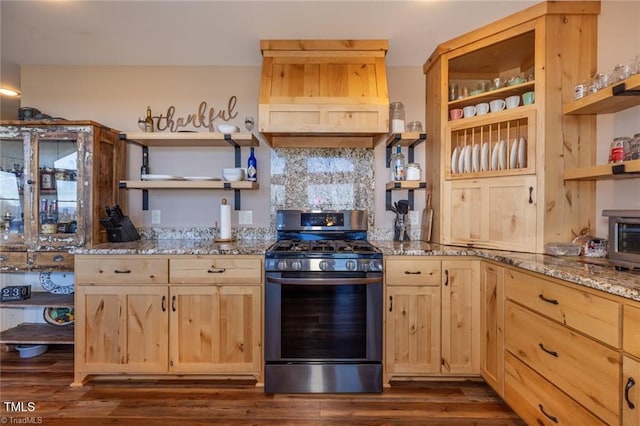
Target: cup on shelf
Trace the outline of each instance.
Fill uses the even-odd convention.
[[[500,111],[505,109],[506,104],[504,100],[502,99],[498,99],[494,100],[489,103],[491,112],[495,112]]]
[[[472,117],[476,115],[476,107],[474,106],[467,106],[463,108],[463,114],[465,118]]]
[[[463,110],[461,109],[452,109],[451,111],[450,109],[450,114],[451,120],[455,120],[459,119],[463,117]]]
[[[513,96],[507,97],[505,101],[506,107],[508,109],[510,109],[518,107],[520,103],[520,96],[515,95]]]
[[[523,94],[522,95],[522,99],[523,105],[529,105],[534,103],[535,97],[535,92],[531,91]]]
[[[488,113],[490,109],[490,107],[489,103],[480,103],[475,106],[477,115],[483,115]]]

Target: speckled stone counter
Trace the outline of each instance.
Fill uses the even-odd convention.
[[[616,271],[606,260],[585,257],[573,258],[493,250],[473,249],[412,241],[402,243],[384,240],[370,240],[376,246],[386,255],[414,256],[418,255],[439,256],[475,256],[535,272],[634,300],[640,301],[640,273]],[[122,243],[109,243],[71,250],[75,254],[108,255],[263,255],[275,240],[243,240],[227,243],[217,243],[209,239],[160,239],[158,240],[144,240]]]
[[[470,256],[476,256],[535,272],[634,300],[640,301],[640,272],[618,271],[604,259],[584,257],[561,257],[538,254],[520,253],[507,251],[474,249],[425,243],[418,241],[403,242],[403,243],[388,241],[370,241],[375,245],[386,255]]]

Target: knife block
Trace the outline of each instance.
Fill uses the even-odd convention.
[[[107,226],[104,221],[101,221],[105,228],[106,229],[109,242],[124,242],[137,240],[141,238],[137,230],[131,221],[128,216],[124,216],[120,222],[119,226],[114,227],[112,226]]]

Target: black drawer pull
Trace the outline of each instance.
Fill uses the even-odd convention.
[[[118,269],[114,270],[114,273],[119,274],[130,274],[131,272],[131,270],[121,270]]]
[[[539,294],[539,296],[538,297],[545,302],[556,305],[560,304],[558,300],[545,298],[543,294]]]
[[[539,343],[539,347],[545,352],[555,357],[559,357],[558,353],[555,351],[553,351],[546,349],[542,343]]]
[[[390,305],[389,308],[389,312],[392,312],[393,308],[393,296],[389,296]]]
[[[161,301],[161,305],[163,313],[164,312],[166,312],[166,296],[163,295]]]
[[[447,270],[445,270],[445,279],[444,286],[448,286],[449,282],[449,271]]]
[[[177,311],[176,310],[176,304],[175,306],[176,299],[176,295],[174,295],[172,296],[171,307],[173,312]]]
[[[213,274],[223,273],[227,270],[224,268],[220,268],[222,269],[210,269],[206,272]]]
[[[635,409],[635,405],[629,398],[629,393],[631,388],[636,384],[634,379],[631,377],[629,377],[625,386],[625,399],[628,405],[629,409]]]
[[[556,417],[549,414],[545,412],[544,407],[541,405],[543,404],[538,404],[539,409],[543,415],[553,422],[556,423],[558,423],[558,419]]]
[[[405,269],[404,274],[419,275],[421,274],[421,271],[409,271],[406,270]]]

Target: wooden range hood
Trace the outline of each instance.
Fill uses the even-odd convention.
[[[386,71],[384,59],[388,48],[387,40],[262,40],[260,45],[263,57],[259,99],[258,128],[270,146],[298,148],[309,147],[335,148],[342,147],[373,148],[389,131],[389,101]]]

